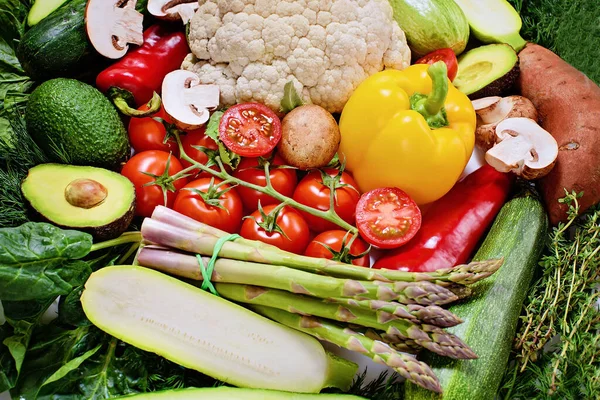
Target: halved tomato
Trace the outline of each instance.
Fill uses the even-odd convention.
[[[276,114],[270,109],[264,105],[256,103],[245,103],[233,106],[226,111],[222,117],[219,127],[219,137],[226,147],[235,153],[245,157],[256,157],[263,156],[271,152],[280,141],[282,133],[281,126],[281,122]]]
[[[374,246],[385,249],[396,248],[407,242],[417,233],[421,225],[421,212],[416,203],[402,189],[389,188],[377,188],[362,195],[357,205],[356,212],[356,221],[358,230],[365,241]]]

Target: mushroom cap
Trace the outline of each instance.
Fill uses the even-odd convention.
[[[508,118],[521,117],[529,118],[537,121],[538,115],[536,108],[530,100],[521,96],[510,96],[502,98],[496,96],[479,99],[472,102],[477,115],[476,143],[484,150],[488,150],[493,147],[496,142],[496,138],[495,129],[500,122]]]
[[[123,57],[129,48],[128,43],[132,43],[138,45],[142,45],[144,41],[143,36],[143,15],[134,9],[138,0],[126,0],[124,5],[118,4],[123,2],[123,0],[89,0],[86,7],[85,16],[86,29],[89,40],[98,53],[110,59],[117,59]]]
[[[163,81],[162,88],[162,96],[163,106],[165,110],[174,120],[176,125],[181,129],[197,129],[203,125],[208,121],[210,114],[209,110],[216,108],[219,104],[220,93],[218,85],[201,85],[199,78],[194,72],[183,70],[176,70],[166,75]]]
[[[497,144],[485,153],[485,158],[488,163],[500,172],[512,172],[528,180],[541,178],[550,172],[555,165],[558,154],[558,144],[552,135],[541,127],[533,119],[521,117],[505,119],[496,126]]]
[[[199,7],[199,1],[195,0],[149,0],[147,7],[148,12],[153,15],[162,19],[175,21],[178,20],[182,20],[183,24],[187,24],[191,19],[196,11]]]

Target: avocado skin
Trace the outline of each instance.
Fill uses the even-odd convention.
[[[119,237],[124,232],[125,232],[133,220],[135,212],[135,199],[127,212],[121,217],[107,224],[100,226],[76,227],[61,224],[47,217],[36,210],[27,199],[28,206],[33,212],[35,218],[31,219],[50,223],[62,229],[75,229],[75,230],[87,233],[93,236],[94,241],[101,241],[113,239]]]
[[[469,95],[468,94],[469,99],[474,100],[481,98],[496,96],[504,97],[512,93],[520,74],[520,69],[518,63],[507,73],[481,89]]]
[[[130,152],[129,142],[126,130],[116,110],[107,98],[94,87],[73,79],[58,78],[43,83],[31,93],[26,112],[26,123],[29,133],[46,154],[55,161],[66,161],[56,153],[56,147],[60,148],[71,164],[96,166],[112,169],[118,167],[120,163],[126,159]]]

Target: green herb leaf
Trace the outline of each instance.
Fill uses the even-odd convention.
[[[67,294],[76,286],[83,284],[91,273],[89,265],[80,259],[88,254],[92,245],[92,237],[88,234],[71,230],[62,230],[52,225],[45,223],[33,223],[29,222],[17,228],[6,228],[0,229],[0,300],[32,300]]]
[[[219,125],[224,112],[220,111],[215,111],[211,116],[208,122],[205,134],[211,138],[217,143],[219,151],[219,156],[224,165],[228,165],[235,170],[238,166],[242,158],[237,154],[228,149],[221,141],[219,138]]]
[[[36,325],[39,321],[54,299],[52,298],[39,301],[29,302],[17,302],[5,301],[3,305],[7,320],[3,326],[0,326],[0,392],[8,390],[14,387],[17,381],[29,344],[31,336]]]
[[[285,84],[284,89],[284,95],[281,101],[280,110],[282,113],[286,114],[298,107],[304,105],[304,103],[295,88],[293,81],[290,81]]]

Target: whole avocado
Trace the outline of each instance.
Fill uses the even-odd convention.
[[[43,83],[32,92],[28,103],[25,118],[28,131],[34,140],[53,161],[63,162],[67,161],[71,164],[115,168],[129,156],[130,149],[126,130],[116,110],[107,98],[94,87],[73,79],[58,78]]]

